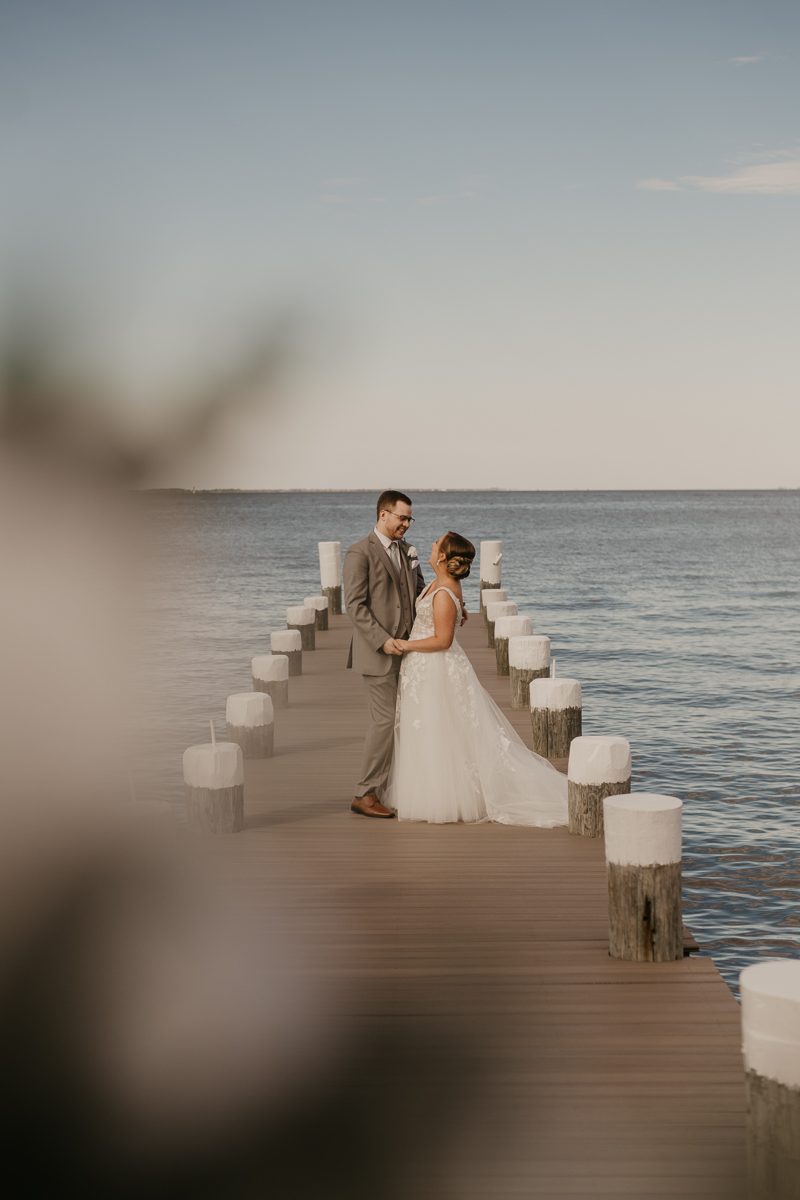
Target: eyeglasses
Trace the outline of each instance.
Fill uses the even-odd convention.
[[[408,523],[409,525],[414,522],[415,518],[412,516],[403,516],[397,513],[390,510],[386,510],[389,514],[395,516],[401,522]]]

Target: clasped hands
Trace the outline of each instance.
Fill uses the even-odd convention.
[[[395,638],[389,638],[383,645],[382,649],[387,654],[402,655],[411,644],[408,640]],[[463,626],[469,617],[466,608],[462,602],[462,618],[459,625]]]

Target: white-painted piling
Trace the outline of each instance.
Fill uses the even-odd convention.
[[[493,589],[488,589],[480,591],[480,611],[486,624],[486,606],[490,603],[502,602],[508,600],[508,592],[506,588],[499,588]]]
[[[321,592],[329,599],[329,612],[339,616],[342,612],[342,565],[341,542],[318,542],[321,583]]]
[[[287,630],[285,631],[275,631],[270,634],[270,643],[272,654],[285,655],[288,660],[288,673],[290,677],[302,675],[302,636],[298,630]]]
[[[226,711],[226,720],[228,741],[239,745],[245,758],[268,758],[274,754],[274,708],[270,695],[260,691],[234,694],[227,698]]]
[[[608,898],[610,956],[630,961],[667,962],[683,958],[683,934],[681,896],[682,802],[675,797],[656,794],[637,793],[607,796],[603,801]]]
[[[328,617],[329,605],[329,601],[327,596],[304,597],[303,606],[315,608],[315,625],[316,631],[327,631],[329,627]]]
[[[509,676],[509,639],[516,637],[525,637],[533,635],[533,621],[528,615],[519,614],[500,618],[495,621],[494,635],[497,675],[504,676]]]
[[[501,580],[501,564],[503,555],[502,550],[503,545],[502,541],[485,540],[480,542],[479,566],[480,588],[481,592],[500,588]]]
[[[603,836],[603,814],[602,801],[608,796],[630,793],[631,769],[631,754],[629,742],[620,736],[578,736],[572,741],[569,752],[568,780],[569,832],[577,835],[593,837]]]
[[[532,683],[547,673],[550,653],[550,638],[540,635],[533,636],[532,629],[530,634],[525,636],[513,636],[509,639],[508,652],[511,698],[512,708],[526,708],[529,704],[529,690]],[[497,641],[497,621],[494,640]]]
[[[183,769],[187,810],[187,820],[190,828],[200,832],[233,833],[243,828],[244,768],[242,751],[238,744],[227,742],[217,742],[189,747],[183,754]]]
[[[307,651],[315,650],[316,610],[309,605],[287,607],[286,615],[287,630],[295,630],[301,634],[301,640],[302,650]]]
[[[795,1200],[800,1192],[800,961],[793,959],[759,963],[745,968],[740,975],[740,986],[744,1061],[747,1102],[747,1131],[749,1195],[756,1200]]]
[[[551,674],[548,679],[546,670],[531,684],[529,698],[533,736],[533,748],[536,753],[548,758],[563,758],[569,756],[572,742],[582,735],[582,695],[579,681],[567,678],[556,679],[551,668],[555,660],[550,661]]]
[[[505,601],[488,604],[486,611],[486,618],[488,645],[490,648],[494,648],[494,625],[496,620],[503,617],[514,616],[518,615],[518,605],[513,602]]]
[[[253,657],[251,666],[254,691],[267,694],[272,701],[273,709],[284,709],[288,707],[289,699],[289,658],[287,654],[272,654]]]

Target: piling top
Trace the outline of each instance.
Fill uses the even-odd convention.
[[[328,597],[323,596],[304,597],[303,604],[304,606],[313,608],[317,611],[322,611],[328,608],[329,604]]]
[[[528,616],[520,614],[512,616],[498,618],[495,622],[495,637],[506,638],[521,636],[530,636],[533,632],[533,620]]]
[[[497,602],[491,603],[486,606],[487,618],[490,622],[495,622],[498,618],[510,616],[514,616],[518,614],[518,607],[516,603],[507,601],[505,602]]]
[[[519,670],[541,670],[548,668],[550,657],[550,638],[540,635],[534,636],[531,629],[529,633],[522,635],[512,635],[509,639],[509,665]],[[499,626],[505,627],[506,622],[513,622],[521,618],[503,618],[495,624],[495,638]]]
[[[315,611],[314,607],[302,605],[303,606],[293,606],[287,608],[286,613],[287,625],[303,625],[310,624],[315,622]]]
[[[270,642],[273,653],[277,651],[285,654],[290,652],[302,650],[302,634],[297,630],[286,630],[284,631],[275,631],[270,634]]]
[[[486,583],[499,584],[501,579],[502,541],[481,541],[480,546],[480,580]]]
[[[682,841],[681,830],[682,802],[675,797],[657,794],[638,793],[608,797],[603,799],[606,861],[620,865],[653,866],[680,863],[682,855]]]
[[[272,654],[253,657],[251,666],[253,678],[259,680],[267,682],[289,680],[289,660],[285,654]]]
[[[227,699],[226,710],[226,723],[231,726],[251,728],[265,726],[274,723],[274,711],[271,697],[265,693],[259,692],[248,692],[230,695]]]
[[[481,603],[485,608],[489,603],[506,601],[508,598],[508,590],[503,588],[495,588],[491,589],[482,589],[480,595]]]
[[[746,1069],[790,1087],[800,1087],[800,960],[783,960],[759,963],[745,968],[740,975],[742,1011],[743,1050]]]
[[[339,587],[341,583],[341,542],[319,542],[318,545],[322,588]]]
[[[242,752],[238,744],[227,742],[217,742],[189,747],[183,754],[183,767],[184,781],[188,786],[215,790],[237,786],[244,783],[244,766]]]
[[[631,759],[630,744],[625,738],[614,736],[590,736],[576,737],[571,743],[568,770],[568,779],[577,784],[588,785],[625,782],[631,776]]]
[[[502,552],[503,544],[502,540],[482,540],[480,543],[480,559],[481,575],[483,566],[494,565],[494,561]]]
[[[544,709],[559,711],[569,708],[582,708],[581,683],[577,680],[565,677],[556,679],[544,678],[533,680],[530,685],[530,705],[532,709]],[[541,662],[541,667],[546,667],[549,662],[549,639],[545,639],[547,643],[547,659]],[[511,663],[511,642],[509,642],[509,660]]]

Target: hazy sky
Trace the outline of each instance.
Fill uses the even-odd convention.
[[[800,442],[800,4],[750,0],[413,2],[136,0],[98,3],[0,0],[1,260],[8,278],[43,278],[79,320],[74,344],[116,388],[129,419],[142,419],[191,380],[201,380],[257,318],[300,314],[302,335],[295,368],[268,413],[221,426],[212,453],[176,468],[167,482],[191,486],[568,488],[800,486]]]

